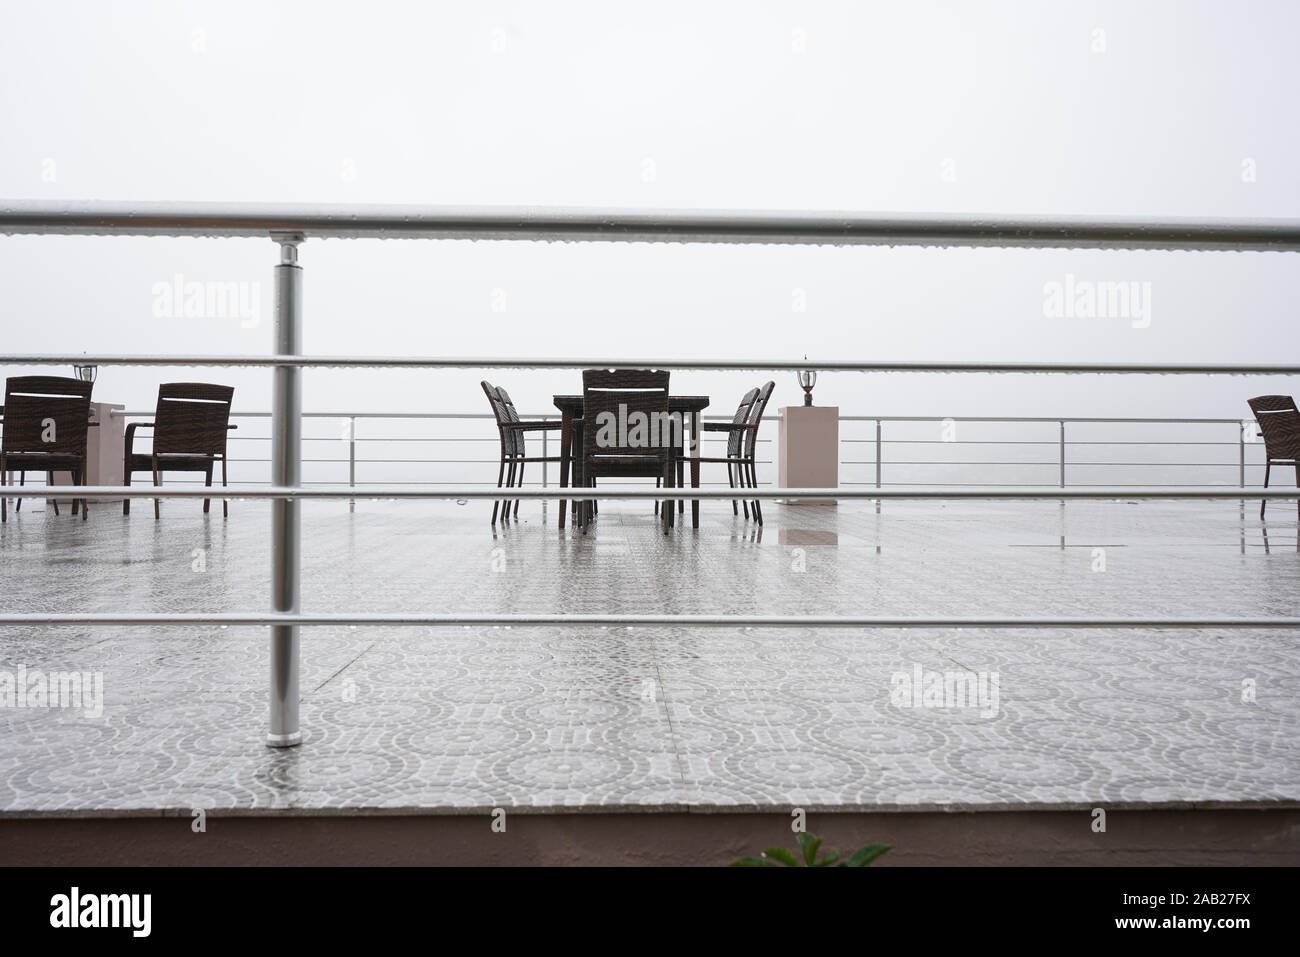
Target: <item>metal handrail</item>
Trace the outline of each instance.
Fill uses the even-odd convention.
[[[230,355],[160,355],[138,354],[92,355],[80,354],[0,354],[0,365],[87,365],[300,368],[518,369],[649,368],[676,371],[798,371],[814,369],[820,372],[1053,374],[1248,375],[1290,376],[1300,374],[1300,364],[1187,363],[1083,363],[1073,362],[901,361],[818,359],[784,360],[780,359],[700,360],[642,357],[559,357],[553,358],[482,356],[467,357],[351,356],[313,356],[284,353],[266,356]]]
[[[318,626],[362,625],[420,627],[541,626],[759,628],[981,628],[1048,629],[1073,628],[1100,629],[1139,627],[1154,629],[1218,628],[1229,629],[1289,629],[1300,627],[1300,617],[1235,618],[1225,617],[1184,617],[1180,618],[1048,616],[1010,617],[789,616],[621,614],[487,614],[465,613],[439,615],[385,614],[268,614],[247,612],[219,613],[0,613],[0,626],[33,625],[104,625],[108,626],[175,625],[263,626],[288,624]]]
[[[288,234],[294,238],[469,239],[473,240],[772,243],[776,244],[973,246],[1061,248],[1300,251],[1300,220],[1274,218],[1220,219],[1105,217],[904,213],[559,208],[553,207],[437,207],[421,206],[12,200],[0,200],[0,234],[115,235],[249,237]]]
[[[875,488],[860,490],[841,487],[821,488],[725,488],[711,489],[684,487],[660,488],[541,488],[462,486],[440,487],[431,484],[354,486],[337,485],[312,487],[274,485],[252,489],[208,487],[26,485],[8,492],[10,496],[55,497],[118,498],[214,498],[282,500],[372,498],[494,500],[498,499],[541,500],[572,498],[603,500],[729,500],[739,497],[750,499],[921,499],[1054,500],[1132,498],[1180,500],[1284,500],[1300,497],[1300,489],[1245,489],[1234,487],[1212,487],[1092,486],[1092,491],[1054,486],[1009,486]]]

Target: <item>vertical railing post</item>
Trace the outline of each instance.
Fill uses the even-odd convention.
[[[875,421],[876,430],[875,443],[875,473],[876,488],[880,489],[882,485],[882,420],[878,418]],[[881,506],[881,501],[878,497],[876,501],[876,510],[879,514]]]
[[[270,637],[270,723],[267,744],[272,747],[290,747],[301,743],[299,716],[299,629],[297,625],[272,625]],[[278,487],[298,487],[301,480],[301,373],[299,367],[282,365],[274,368],[272,420],[272,483]],[[300,611],[300,504],[299,499],[272,499],[272,611],[296,614]],[[272,232],[272,237],[281,247],[281,260],[275,268],[275,349],[277,355],[299,355],[301,351],[302,274],[297,255],[302,235]]]
[[[1239,455],[1239,488],[1245,489],[1245,454],[1246,439],[1245,434],[1247,426],[1243,423],[1239,423],[1237,429],[1238,433]],[[1244,499],[1242,503],[1244,505]]]
[[[876,419],[875,424],[876,428],[875,437],[875,484],[877,489],[880,489],[882,484],[882,463],[881,459],[882,451],[882,420]]]
[[[548,486],[548,462],[546,461],[549,457],[549,430],[543,428],[542,433],[543,461],[542,464],[542,485],[544,488]],[[542,422],[548,421],[550,417],[542,416]]]
[[[1245,490],[1245,450],[1247,425],[1245,421],[1237,423],[1239,454],[1239,488]],[[1242,523],[1241,527],[1242,531],[1240,543],[1241,553],[1245,555],[1245,509],[1246,503],[1243,497],[1239,502],[1239,516]]]
[[[1059,421],[1059,486],[1064,489],[1066,485],[1066,424],[1064,420]]]
[[[356,422],[356,416],[351,416],[349,420],[349,487],[355,488],[356,442],[355,436]],[[355,498],[350,499],[350,511],[355,511]]]
[[[1059,487],[1064,489],[1066,484],[1066,433],[1065,428],[1066,424],[1064,420],[1059,420]],[[1066,539],[1064,523],[1066,502],[1061,498],[1060,503],[1061,532],[1060,539],[1060,547],[1063,552],[1066,545]]]

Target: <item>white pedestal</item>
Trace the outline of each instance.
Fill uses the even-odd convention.
[[[778,470],[780,486],[786,488],[838,488],[839,442],[838,435],[839,407],[795,406],[781,408],[778,447]],[[835,499],[814,499],[810,500],[778,500],[781,505],[837,505]]]

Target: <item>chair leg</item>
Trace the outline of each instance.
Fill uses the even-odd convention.
[[[53,505],[55,514],[57,516],[61,515],[57,498],[49,499]],[[47,475],[47,486],[53,486],[54,484],[53,471],[49,471],[45,474]]]
[[[1264,488],[1267,489],[1269,485],[1269,479],[1271,468],[1271,462],[1266,461],[1266,469],[1264,479]],[[1261,499],[1260,515],[1260,519],[1263,520],[1265,516],[1266,499]]]
[[[678,488],[684,487],[685,482],[684,479],[684,460],[679,458],[677,461],[675,481]],[[678,514],[683,514],[685,507],[685,500],[678,500]]]
[[[154,486],[161,487],[161,476],[158,462],[156,456],[152,462],[152,467]],[[160,499],[155,497],[154,501],[155,519],[160,519]]]
[[[656,498],[654,506],[654,514],[659,516],[660,508],[660,502]],[[656,477],[656,489],[662,488],[662,477]]]
[[[7,522],[7,498],[6,494],[7,488],[8,471],[5,467],[3,457],[0,457],[0,522]]]
[[[497,486],[499,490],[503,485],[506,462],[503,454],[501,460],[499,470]],[[501,502],[497,499],[494,503],[491,520],[492,525],[496,524],[497,517]]]
[[[673,523],[674,515],[673,503],[671,499],[666,499],[663,504],[661,519],[664,534],[667,535]],[[674,469],[670,461],[665,469],[664,488],[672,489],[675,480]]]
[[[22,499],[20,496],[15,503],[15,512],[18,513],[21,509]],[[22,487],[25,485],[25,471],[20,471],[20,477],[19,486]],[[47,483],[52,485],[52,478],[52,473],[47,473],[51,478]]]
[[[508,468],[506,484],[506,489],[508,490],[514,487],[516,474],[518,469],[518,463],[512,459]],[[512,499],[502,498],[502,521],[504,525],[510,519],[513,503]]]
[[[212,465],[210,462],[205,475],[205,487],[210,488],[212,483],[212,476],[213,470]],[[206,498],[204,499],[203,510],[204,514],[208,514],[210,511],[210,499]]]
[[[73,514],[77,514],[78,504],[80,507],[80,512],[84,522],[88,516],[88,504],[85,498],[73,499]],[[71,474],[73,485],[82,485],[84,474],[82,470],[72,470]]]
[[[580,526],[583,535],[587,533],[589,523],[592,520],[591,499],[584,499],[577,503],[578,512],[581,516]],[[586,488],[591,487],[594,483],[596,479],[592,476],[587,476],[583,478],[582,487]]]
[[[221,461],[222,467],[222,485],[223,489],[227,487],[227,470],[226,457],[223,453]],[[223,505],[223,519],[228,517],[228,500],[223,498],[222,507]]]
[[[729,486],[734,489],[735,487],[735,478],[732,464],[728,461],[727,468]],[[739,511],[737,501],[738,500],[732,499],[733,512],[733,516],[739,516]]]
[[[74,516],[78,514],[80,500],[74,498],[72,501],[72,505],[71,514]],[[77,474],[76,470],[70,470],[70,478],[74,486],[80,483],[77,480]]]
[[[752,503],[752,508],[757,524],[761,526],[763,523],[760,501],[756,498]],[[748,464],[750,484],[750,488],[757,489],[758,486],[755,466],[752,460]]]
[[[518,487],[522,488],[524,484],[524,472],[526,467],[526,463],[521,461],[519,466],[518,483]],[[519,505],[519,501],[517,498],[513,504],[513,517],[517,519]]]
[[[131,487],[132,470],[128,468],[124,468],[124,487]],[[123,515],[130,515],[130,509],[131,499],[128,497],[123,499]]]

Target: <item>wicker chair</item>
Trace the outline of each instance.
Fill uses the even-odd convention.
[[[496,387],[483,380],[481,386],[490,403],[499,433],[501,456],[497,487],[513,487],[517,484],[522,486],[526,463],[560,463],[560,456],[528,456],[526,445],[527,433],[561,429],[560,421],[521,420],[509,395],[503,387]],[[500,510],[503,523],[512,515],[517,518],[519,502],[509,500],[494,501],[491,523],[495,525]]]
[[[227,432],[238,427],[229,424],[233,387],[202,383],[169,383],[160,386],[154,422],[130,422],[125,429],[124,485],[130,486],[133,471],[151,472],[154,486],[161,486],[163,473],[167,471],[204,472],[206,477],[205,485],[211,487],[215,462],[221,460],[222,487],[227,486]],[[148,453],[135,453],[134,448],[135,431],[140,428],[152,428],[154,432],[152,450]],[[155,519],[160,518],[160,499],[154,498]],[[123,501],[123,515],[129,515],[131,499]],[[228,502],[223,499],[223,517],[228,517]],[[205,499],[203,509],[206,514],[210,509],[210,499]]]
[[[749,421],[750,411],[759,394],[759,388],[754,388],[744,394],[731,422],[705,422],[701,427],[704,432],[727,432],[726,454],[722,457],[696,456],[700,463],[726,464],[729,482],[733,489],[737,487],[738,481],[743,486],[748,484],[743,476],[744,460],[742,454],[744,446],[742,441],[747,432],[755,428]],[[744,500],[744,518],[749,519],[750,512],[748,500]],[[733,515],[739,515],[737,501],[732,499]]]
[[[1268,488],[1272,464],[1295,466],[1297,485],[1300,489],[1300,414],[1293,396],[1269,395],[1249,399],[1248,403],[1254,414],[1265,442],[1266,464],[1264,487]],[[1264,519],[1266,500],[1261,500],[1260,518]]]
[[[50,485],[53,471],[70,471],[74,485],[80,485],[86,473],[87,447],[92,383],[73,378],[46,376],[28,376],[7,378],[4,408],[3,436],[0,440],[0,486],[6,485],[10,470],[20,472],[20,482],[25,482],[25,471],[44,471]],[[7,497],[0,490],[0,521],[7,521]],[[72,511],[76,515],[79,501],[83,520],[87,517],[87,503],[84,499],[74,499]]]
[[[584,392],[582,442],[582,485],[594,488],[596,479],[602,476],[659,478],[667,489],[675,487],[677,466],[683,434],[681,420],[672,418],[669,412],[669,372],[654,370],[585,370],[583,374]],[[593,501],[582,502],[580,521],[584,534],[593,514]],[[673,521],[671,502],[665,502],[660,510],[665,535]],[[644,416],[645,430],[644,441],[640,441],[637,426],[640,416]],[[615,435],[610,435],[611,424]]]
[[[748,423],[742,437],[742,472],[747,472],[747,485],[751,488],[757,488],[756,455],[757,438],[765,411],[775,386],[774,381],[769,381],[759,388],[758,395],[752,404]],[[759,525],[763,524],[760,501],[756,499],[750,502],[753,515]]]

